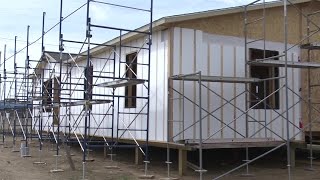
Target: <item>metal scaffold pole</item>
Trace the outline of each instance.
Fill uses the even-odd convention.
[[[4,108],[4,105],[3,108],[0,109],[0,120],[1,126],[2,142],[1,141],[0,145],[4,145],[4,126],[3,122],[4,122],[3,112],[2,112]],[[2,88],[2,73],[0,73],[0,100],[2,100],[2,90],[1,92]],[[0,65],[1,63],[2,57],[2,53],[0,50]],[[1,64],[0,66],[1,68]]]
[[[47,90],[50,88],[51,93],[50,100],[51,98],[52,114],[52,133],[55,138],[56,144],[54,158],[55,156],[55,165],[54,169],[50,170],[50,172],[55,173],[63,172],[64,170],[58,168],[58,161],[61,156],[60,153],[60,149],[61,139],[65,137],[61,137],[60,130],[60,112],[61,104],[60,100],[61,96],[61,82],[62,64],[63,42],[62,28],[63,14],[63,0],[60,0],[59,22],[59,54],[59,58],[56,60],[59,62],[52,62],[54,63],[54,67],[50,75],[51,79],[49,81],[51,87],[46,86]],[[59,72],[59,77],[57,77],[56,69],[54,68],[58,65],[59,65],[59,69],[57,68]],[[57,127],[56,132],[57,135],[55,137],[55,132],[54,128],[56,124]],[[44,19],[43,21],[43,29],[44,27]],[[45,52],[43,47],[43,53]],[[52,95],[52,91],[53,89],[53,93]]]
[[[44,58],[45,54],[44,38],[45,32],[45,20],[46,12],[43,12],[42,27],[42,33],[41,50],[41,55],[40,62],[42,62],[45,57]],[[41,110],[39,110],[40,115],[39,124],[39,132],[40,130],[39,137],[39,147],[40,153],[42,152],[43,140],[42,141],[43,135],[42,137],[43,130],[42,132],[43,126],[43,111]],[[41,101],[39,103],[41,107],[43,104],[42,95],[42,91],[41,93],[42,88],[40,88],[41,95],[40,93],[38,94],[42,96],[41,97]],[[40,83],[43,83],[43,75],[44,77],[43,73],[40,77],[41,78]],[[43,67],[42,69],[44,69]],[[41,163],[41,160],[40,161]]]
[[[25,63],[24,85],[25,89],[23,94],[25,95],[24,104],[25,112],[25,131],[24,129],[25,135],[25,145],[24,150],[23,157],[30,157],[30,149],[28,139],[29,137],[30,139],[32,135],[32,131],[28,129],[29,123],[29,108],[30,104],[29,99],[29,70],[30,66],[29,61],[29,35],[30,27],[28,24],[27,29],[27,35],[26,56]],[[28,134],[29,132],[29,136]]]
[[[43,96],[41,84],[43,81],[43,73],[38,78],[38,71],[43,72],[41,69],[45,69],[43,67],[39,67],[39,69],[38,69],[34,69],[33,76],[32,75],[33,84],[35,84],[31,87],[34,88],[32,92],[32,97],[33,95],[32,102],[32,106],[36,106],[37,105],[41,107],[42,107],[43,100]],[[35,118],[39,118],[37,122],[35,120],[34,128],[37,128],[39,145],[39,160],[33,163],[36,164],[46,164],[46,163],[42,161],[43,145],[43,110],[41,109],[36,110],[38,109],[33,108],[33,117]],[[45,20],[46,12],[42,12],[42,26],[41,45],[41,54],[39,62],[42,63],[45,55],[44,37],[45,35]],[[34,104],[35,102],[33,98],[36,98],[36,100],[41,100],[36,104]],[[36,122],[37,124],[38,122],[38,127],[36,127]],[[37,86],[40,84],[40,87]],[[37,88],[39,88],[38,90],[37,92]]]
[[[248,6],[245,6],[244,9],[244,40],[245,42],[244,47],[245,51],[244,55],[245,61],[247,64],[248,60],[248,39],[247,41],[248,35],[248,31],[247,27],[248,19],[247,20],[248,16],[247,11]],[[249,88],[248,86],[250,85],[246,84],[245,85],[246,90],[245,97],[245,101],[246,99],[245,105],[245,109],[248,109],[249,105],[247,100],[248,100],[250,95],[248,95],[249,93],[247,92]],[[249,127],[248,122],[248,116],[246,113],[245,124],[246,122],[245,128],[246,134],[246,138],[250,137],[249,136],[248,131]],[[245,160],[246,162],[249,161],[249,149],[247,146],[245,149],[245,154],[246,158]],[[248,65],[246,64],[245,65],[245,77],[249,77]],[[247,164],[246,167],[246,171],[245,176],[249,176],[249,164]]]
[[[4,115],[2,124],[3,126],[3,136],[2,138],[3,142],[5,148],[6,145],[5,138],[6,134],[5,131],[5,127],[6,111],[6,83],[7,79],[6,66],[6,44],[4,45],[3,62],[3,70],[4,74],[3,81],[3,111],[4,109],[3,114]]]
[[[150,113],[149,114],[150,108],[150,87],[151,89],[150,82],[151,72],[150,68],[151,58],[152,37],[153,31],[152,33],[153,27],[153,0],[151,0],[150,3],[150,16],[149,27],[148,44],[148,65],[149,63],[148,72],[148,76],[147,95],[147,123],[146,138],[145,157],[145,176],[147,176],[148,166],[149,162],[150,164],[149,153],[149,135]]]
[[[90,120],[90,110],[88,106],[89,106],[89,81],[89,77],[90,57],[90,45],[91,33],[90,20],[91,22],[90,15],[90,0],[87,0],[87,5],[86,24],[86,28],[87,48],[87,52],[85,74],[85,93],[84,91],[85,97],[85,106],[84,104],[85,112],[85,120],[84,131],[83,150],[83,174],[82,178],[85,179],[86,177],[86,173],[85,175],[86,169],[86,158],[88,149],[87,148],[88,128],[88,124]]]
[[[63,13],[62,9],[63,5],[63,0],[61,0],[60,3],[60,16],[59,21],[60,19],[59,28],[59,63],[58,61],[59,67],[59,77],[57,77],[55,73],[54,78],[53,76],[54,80],[53,86],[54,86],[53,92],[54,91],[53,99],[53,103],[56,105],[54,109],[53,107],[53,122],[57,123],[57,134],[56,153],[56,169],[55,167],[56,172],[60,172],[64,171],[62,169],[58,169],[58,160],[61,156],[59,153],[61,141],[60,132],[60,110],[61,106],[60,102],[61,94],[61,86],[62,66],[62,59],[63,47],[62,38],[63,40],[62,31],[62,25]],[[56,87],[57,85],[58,83],[58,87]],[[57,94],[56,92],[57,90]]]
[[[313,124],[312,120],[313,116],[312,113],[317,112],[319,112],[318,109],[314,109],[313,104],[313,103],[317,103],[312,101],[313,97],[312,96],[313,92],[317,92],[318,88],[320,87],[319,82],[316,82],[311,78],[314,77],[316,78],[313,74],[310,68],[308,68],[307,73],[307,77],[308,95],[307,99],[308,107],[308,123],[311,124],[308,129],[308,134],[306,131],[306,135],[307,133],[309,139],[306,139],[307,143],[309,142],[309,166],[305,168],[305,170],[312,171],[316,170],[315,169],[313,165],[314,157],[314,150],[313,144],[314,146],[313,139],[313,130],[312,126]],[[320,11],[316,11],[314,12],[310,12],[310,13],[306,15],[307,21],[307,45],[311,45],[315,39],[311,37],[314,33],[320,31],[320,27],[317,26],[312,20],[313,17],[320,14]],[[319,50],[316,48],[307,48],[307,58],[306,62],[311,62],[312,58],[313,50]],[[316,28],[317,30],[313,29]]]
[[[15,105],[19,104],[18,103],[17,87],[18,83],[17,76],[17,64],[16,60],[17,44],[17,36],[15,36],[14,49],[14,97]],[[15,149],[16,147],[17,133],[16,128],[16,124],[17,118],[16,113],[13,114],[14,117],[13,122],[13,147],[12,152],[19,152],[19,150]],[[15,110],[13,110],[13,112],[17,111]]]
[[[167,93],[167,109],[168,107],[167,116],[168,117],[167,124],[167,146],[167,158],[165,163],[167,164],[167,177],[166,179],[170,180],[174,178],[171,178],[171,172],[170,170],[172,162],[171,163],[170,154],[170,148],[169,143],[171,142],[170,137],[171,139],[169,131],[171,122],[170,118],[171,116],[169,109],[171,109],[171,105],[172,93],[170,91],[170,87],[171,81],[169,77],[167,83],[168,88]]]
[[[203,151],[202,146],[203,146],[202,129],[202,111],[202,79],[201,74],[202,76],[201,70],[199,73],[198,71],[199,77],[198,82],[199,88],[198,86],[199,100],[199,133],[199,170],[198,170],[200,175],[199,179],[202,180],[203,180],[203,172],[204,174],[205,170],[203,170]]]
[[[287,52],[288,46],[288,21],[287,14],[288,16],[287,7],[287,0],[283,0],[284,4],[284,48],[285,72],[285,106],[286,114],[285,118],[286,122],[286,133],[287,139],[286,143],[287,149],[287,163],[288,175],[288,179],[291,180],[291,157],[290,138],[290,132],[289,127],[290,129],[289,118],[289,100],[288,73],[288,50]]]

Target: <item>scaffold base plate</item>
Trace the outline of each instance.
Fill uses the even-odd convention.
[[[60,169],[54,169],[49,171],[51,172],[49,173],[55,173],[64,172],[64,170]]]
[[[309,171],[314,171],[316,170],[312,167],[305,167],[304,170]]]
[[[156,177],[153,175],[142,175],[137,178],[141,179],[153,179]]]
[[[117,166],[105,166],[106,169],[119,169],[119,167]]]
[[[15,150],[15,149],[10,152],[20,152],[20,150]]]
[[[247,174],[242,174],[239,176],[244,177],[255,177],[253,176],[255,175],[251,174],[245,173]]]
[[[93,159],[86,159],[86,162],[92,162],[96,160]]]
[[[40,165],[44,164],[45,165],[47,163],[39,161],[37,162],[33,162],[33,164]]]
[[[30,155],[24,155],[21,157],[26,158],[28,158],[32,156]]]
[[[169,177],[165,177],[167,178],[160,178],[160,180],[178,180],[180,178]]]

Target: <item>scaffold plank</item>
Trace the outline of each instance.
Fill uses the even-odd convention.
[[[32,100],[43,100],[45,98],[42,96],[34,96],[33,95]]]
[[[252,83],[261,81],[261,79],[255,78],[237,77],[233,77],[215,76],[208,76],[202,75],[201,77],[201,81],[206,82],[216,82],[233,83]],[[177,76],[172,76],[171,79],[176,80],[193,81],[198,81],[199,79],[199,75],[175,75]]]
[[[299,47],[302,49],[313,50],[320,50],[320,43],[308,43],[307,44],[303,44]]]
[[[91,100],[89,101],[83,100],[80,101],[68,102],[54,103],[49,105],[41,106],[34,106],[34,108],[49,108],[62,107],[75,106],[79,106],[89,104],[87,105],[102,104],[107,104],[112,102],[112,100]]]
[[[111,81],[98,84],[97,85],[98,87],[115,88],[127,86],[133,85],[142,84],[146,82],[146,80],[140,79],[118,79],[120,80]]]
[[[264,66],[281,67],[285,67],[285,61],[277,60],[263,60],[259,61],[252,61],[248,62],[249,65],[256,66]],[[288,61],[287,64],[288,67],[291,68],[320,68],[320,63],[312,62],[298,62]]]
[[[254,147],[275,147],[283,143],[283,141],[276,140],[273,138],[227,138],[225,139],[211,139],[203,142],[202,147],[203,145],[203,149],[207,149],[226,148],[235,148]],[[193,148],[198,148],[199,144],[199,140],[185,140],[185,144]]]
[[[79,101],[64,103],[62,103],[62,106],[76,106],[88,104],[88,105],[99,104],[107,104],[113,102],[110,100],[89,100],[91,101],[81,100],[83,101]]]

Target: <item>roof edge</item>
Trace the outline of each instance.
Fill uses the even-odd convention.
[[[214,10],[202,11],[177,15],[170,16],[164,17],[167,19],[166,23],[171,23],[184,21],[198,19],[204,18],[229,14],[239,13],[244,12],[245,5],[241,6],[239,6],[227,8],[218,9]],[[272,1],[270,2],[266,2],[265,5],[262,3],[256,4],[249,6],[248,7],[248,11],[252,11],[261,9],[266,8],[271,8],[284,6],[282,1]],[[292,5],[293,4],[299,4],[309,2],[313,1],[311,0],[291,0]]]

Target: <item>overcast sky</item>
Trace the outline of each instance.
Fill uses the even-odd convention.
[[[2,61],[3,55],[4,44],[7,44],[7,58],[13,55],[14,49],[14,36],[18,36],[17,51],[26,46],[26,35],[27,25],[30,25],[30,42],[34,41],[41,36],[42,16],[42,12],[46,12],[46,16],[45,29],[47,30],[57,23],[59,18],[59,12],[60,0],[7,0],[1,2],[0,13],[0,51],[2,51]],[[243,5],[253,0],[154,0],[154,20],[158,19],[165,16],[201,11],[231,7]],[[147,23],[146,13],[140,12],[93,3],[91,3],[90,14],[93,23],[103,25],[120,27],[133,29],[141,26]],[[71,16],[63,24],[63,29],[64,39],[82,41],[84,41],[85,36],[86,6]],[[58,26],[45,36],[46,50],[54,51],[58,51]],[[150,8],[150,0],[99,0],[105,2],[114,3],[142,8]],[[86,2],[86,0],[64,0],[63,6],[63,16],[66,16]],[[94,29],[93,36],[94,42],[105,42],[116,35],[112,32],[98,31]],[[39,59],[41,48],[41,41],[39,41],[30,47],[30,59]],[[66,44],[66,51],[73,52],[79,51],[79,46],[72,44]],[[23,64],[25,59],[25,51],[21,51],[17,56],[18,62]],[[13,63],[13,57],[6,62],[10,68]]]

